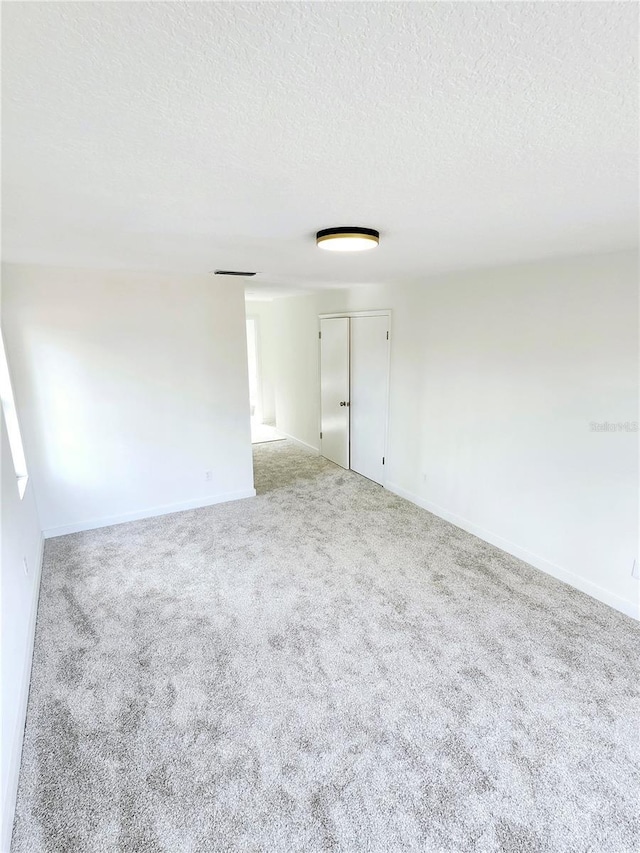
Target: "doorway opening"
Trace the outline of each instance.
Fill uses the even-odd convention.
[[[249,391],[251,427],[251,439],[253,444],[282,440],[286,437],[278,432],[273,424],[265,423],[262,390],[262,374],[261,369],[262,365],[259,320],[258,316],[248,315],[246,319],[246,327]]]

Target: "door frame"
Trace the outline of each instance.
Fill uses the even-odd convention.
[[[388,317],[389,333],[389,343],[387,357],[387,377],[385,393],[385,417],[384,440],[384,470],[382,487],[386,488],[387,481],[388,455],[389,410],[391,363],[392,319],[392,309],[378,309],[380,310],[346,311],[318,314],[318,390],[321,386],[321,356],[320,352],[321,342],[320,336],[321,320],[326,319],[383,316]],[[322,424],[321,406],[318,405],[318,436],[320,435]],[[351,366],[348,373],[351,379]],[[349,435],[349,443],[351,440],[351,435]],[[349,341],[349,348],[352,342]]]
[[[263,423],[263,398],[262,375],[262,365],[260,318],[258,314],[248,313],[245,309],[245,334],[246,336],[247,323],[246,321],[251,320],[254,325],[254,342],[256,357],[256,369],[257,375],[256,379],[257,407],[259,411],[260,418],[260,422]],[[248,358],[247,357],[248,374],[249,372]]]

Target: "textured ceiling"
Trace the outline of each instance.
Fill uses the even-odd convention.
[[[350,3],[20,3],[3,3],[3,259],[61,265],[202,272],[218,267],[260,270],[250,290],[415,279],[437,271],[634,246],[638,227],[637,160],[638,135],[637,48],[638,6],[634,3]],[[380,249],[357,256],[319,252],[311,239],[317,229],[344,224],[378,228],[382,235]]]

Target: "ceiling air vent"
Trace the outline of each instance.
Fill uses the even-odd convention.
[[[214,275],[234,276],[249,277],[255,276],[256,272],[245,271],[227,270],[214,270]]]

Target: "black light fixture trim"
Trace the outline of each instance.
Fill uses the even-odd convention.
[[[379,245],[379,232],[375,229],[352,226],[344,226],[324,229],[316,233],[316,246],[321,249],[337,252],[358,252],[369,249],[373,249]]]
[[[374,229],[358,227],[344,227],[340,227],[323,229],[317,232],[316,236],[316,240],[326,237],[340,235],[359,235],[371,237],[379,240],[379,231]]]
[[[243,271],[221,270],[214,270],[214,275],[240,276],[245,277],[251,277],[256,275],[256,272]]]

